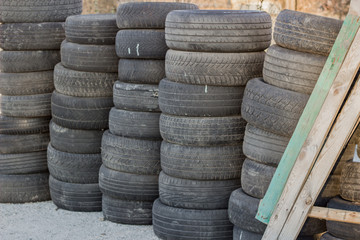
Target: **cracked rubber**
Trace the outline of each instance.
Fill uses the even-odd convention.
[[[35,118],[20,118],[8,117],[0,114],[0,134],[18,135],[18,134],[22,135],[23,134],[31,134],[49,132],[49,124],[51,117]]]
[[[23,174],[29,174],[43,172],[47,172],[47,155],[46,151],[40,151],[36,152],[23,153],[11,154],[0,154],[0,174],[10,175]]]
[[[3,154],[9,154],[24,153],[42,151],[46,150],[48,144],[50,139],[49,138],[49,133],[40,133],[38,134],[15,135],[9,135],[1,134],[0,137],[0,153]]]
[[[125,82],[137,84],[159,84],[160,80],[165,79],[165,60],[137,59],[120,59],[119,62],[118,69],[119,75],[119,79],[121,82]]]
[[[341,173],[340,186],[340,195],[343,199],[354,202],[360,202],[360,163],[349,160],[344,165]]]

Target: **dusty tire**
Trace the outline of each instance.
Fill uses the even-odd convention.
[[[116,81],[113,87],[113,98],[114,104],[116,108],[121,109],[133,111],[160,112],[159,105],[158,97],[159,93],[159,89],[158,85],[142,84],[137,84],[127,83]]]
[[[122,172],[117,171],[107,168],[103,164],[99,171],[99,186],[102,193],[109,196],[125,200],[134,201],[153,201],[157,198],[159,194],[158,185],[158,175],[143,175],[133,174]]]
[[[283,89],[264,83],[262,79],[251,79],[248,83],[245,89],[241,113],[242,117],[249,123],[257,127],[276,134],[290,137],[292,134],[305,107],[309,97],[308,95],[303,94]]]
[[[48,132],[49,130],[49,122],[51,118],[50,117],[42,118],[17,118],[9,117],[2,115],[0,115],[0,134],[16,135],[21,134],[19,135],[26,134],[32,134]]]
[[[79,71],[92,72],[101,72],[116,73],[118,66],[118,58],[115,52],[115,45],[98,45],[80,44],[68,42],[64,40],[61,45],[61,62],[64,67]]]
[[[170,176],[187,179],[202,180],[222,180],[240,178],[242,164],[245,158],[242,152],[242,148],[241,144],[236,145],[204,147],[188,146],[173,144],[163,141],[161,148],[161,166],[163,171]]]
[[[242,99],[243,97],[244,87],[228,87],[192,85],[172,82],[164,78],[160,83],[159,88],[159,105],[162,112],[172,115],[198,117],[218,117],[236,115],[240,115]]]
[[[0,25],[0,47],[4,50],[59,50],[61,43],[65,38],[64,27],[64,23],[60,22],[44,22],[42,23],[6,23]]]
[[[161,138],[159,127],[159,123],[160,113],[156,112],[149,112],[129,111],[113,108],[111,108],[109,116],[109,130],[112,134],[120,136],[132,138],[151,139],[156,140]]]
[[[306,52],[328,56],[342,25],[342,21],[330,18],[327,18],[310,14],[288,10],[283,10],[277,17],[274,30],[274,39],[277,44],[285,48],[292,49],[301,52]]]
[[[240,239],[249,240],[261,240],[262,238],[262,234],[254,233],[249,231],[243,230],[240,228],[236,226],[234,226],[233,239],[234,240],[242,240]]]
[[[51,198],[55,205],[59,208],[72,211],[87,212],[97,212],[101,211],[102,207],[102,195],[100,191],[97,183],[85,184],[80,184],[63,182],[56,179],[50,175],[49,182]]]
[[[48,165],[50,174],[55,178],[61,181],[71,183],[78,183],[85,184],[94,183],[98,183],[98,173],[102,162],[100,154],[79,154],[63,152],[55,149],[51,144],[49,144],[47,153],[48,157]]]
[[[119,5],[117,9],[117,16],[116,16],[118,28],[123,29],[138,29],[136,28],[145,29],[164,29],[166,17],[168,13],[174,10],[182,10],[199,9],[195,4],[187,3],[163,2],[127,2]]]
[[[52,70],[56,64],[60,62],[60,51],[53,50],[43,51],[0,51],[0,72],[13,73],[35,72]]]
[[[66,40],[70,42],[82,44],[107,45],[115,45],[115,37],[118,30],[119,30],[116,25],[116,18],[115,14],[90,14],[88,15],[81,15],[71,16],[67,18],[65,24],[65,28]]]
[[[38,133],[38,134],[16,135],[9,135],[1,134],[0,137],[0,153],[3,154],[10,154],[25,153],[42,151],[46,150],[47,146],[49,142],[49,134],[47,133]]]
[[[158,84],[165,76],[165,60],[130,59],[120,59],[119,62],[118,69],[119,77],[119,81],[137,84]]]
[[[217,53],[195,52],[190,52],[169,50],[166,55],[166,66],[165,64],[166,77],[170,80],[176,82],[188,84],[204,85],[223,86],[245,86],[248,80],[262,76],[263,65],[265,56],[265,52],[239,53]]]
[[[191,11],[174,11],[168,14],[165,25],[166,25],[165,36],[168,47],[175,50],[205,52],[255,52],[264,50],[270,46],[271,41],[272,23],[270,15],[266,12],[260,11],[212,10],[195,10]]]
[[[360,202],[360,163],[354,162],[350,160],[345,163],[343,168],[342,170],[340,182],[340,195],[343,199],[354,202]]]
[[[321,236],[320,240],[344,240],[342,238],[338,238],[333,236],[329,233],[328,232],[326,233],[325,234]]]
[[[233,226],[229,221],[226,209],[214,210],[201,210],[189,209],[175,208],[167,206],[158,199],[154,202],[153,209],[153,228],[155,235],[161,239],[183,239],[194,240],[203,238],[208,240],[215,239],[232,240]]]
[[[278,87],[310,95],[321,73],[327,59],[325,56],[317,55],[308,53],[304,53],[288,49],[276,45],[272,45],[267,51],[264,64],[263,77],[265,82]]]
[[[168,142],[183,145],[199,146],[226,145],[238,144],[241,143],[244,137],[244,132],[246,123],[240,116],[218,117],[208,117],[204,118],[194,117],[184,117],[165,114],[161,114],[160,119],[160,131],[162,138]]]
[[[54,73],[54,83],[56,90],[60,93],[71,96],[82,97],[112,97],[113,93],[113,85],[117,78],[117,73],[113,73],[91,72],[78,71],[66,68],[60,63],[55,66]]]
[[[213,181],[193,180],[177,178],[167,175],[163,172],[160,172],[159,179],[159,194],[161,202],[168,206],[180,208],[204,210],[217,209],[225,209],[228,207],[228,203],[231,192],[240,187],[241,186],[240,179],[220,180]]]
[[[74,129],[93,130],[102,130],[108,128],[108,118],[109,112],[113,105],[112,98],[110,97],[98,98],[94,98],[74,97],[61,94],[54,90],[51,100],[51,106],[52,110],[53,122],[63,127]]]
[[[137,225],[152,225],[152,210],[153,202],[135,201],[130,201],[119,199],[113,198],[107,195],[103,195],[102,200],[102,208],[104,219],[112,222],[124,224]]]
[[[165,56],[168,49],[165,42],[165,33],[163,29],[159,30],[151,29],[143,29],[141,30],[121,30],[117,33],[116,38],[116,53],[119,58],[142,59],[165,59]]]
[[[46,151],[41,151],[37,152],[22,153],[14,154],[0,154],[0,174],[10,175],[23,174],[29,174],[43,172],[47,172],[47,160]]]

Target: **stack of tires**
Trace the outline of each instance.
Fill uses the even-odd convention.
[[[159,178],[159,198],[155,202],[153,208],[153,224],[155,234],[162,239],[231,239],[233,235],[233,226],[229,220],[227,212],[228,202],[231,192],[240,187],[241,168],[244,160],[242,145],[246,123],[240,114],[244,88],[249,79],[261,76],[265,54],[264,50],[271,45],[271,18],[266,12],[256,11],[208,11],[195,10],[191,11],[173,11],[167,16],[165,34],[167,46],[171,49],[167,53],[165,62],[166,78],[159,83],[159,103],[162,113],[160,117],[160,132],[164,140],[161,146],[161,163],[162,171]]]
[[[143,225],[152,223],[152,208],[153,202],[158,196],[158,177],[160,170],[160,152],[161,138],[159,130],[159,122],[160,112],[158,104],[158,84],[165,74],[165,54],[168,49],[165,42],[165,34],[164,29],[166,16],[170,11],[178,9],[196,9],[196,5],[179,3],[127,3],[119,6],[117,10],[117,25],[120,29],[116,37],[116,54],[121,58],[119,62],[119,80],[115,84],[113,90],[115,107],[111,109],[109,119],[109,130],[104,133],[102,141],[102,156],[103,164],[100,169],[99,176],[99,183],[103,196],[103,210],[104,218],[110,221],[126,224]]]
[[[50,105],[51,93],[54,89],[53,76],[53,68],[60,60],[60,45],[65,36],[63,27],[66,16],[82,13],[82,0],[61,0],[57,1],[47,0],[42,1],[32,0],[1,0],[0,5],[0,110],[0,202],[17,203],[42,201],[50,199],[48,179],[49,175],[46,162],[46,147],[49,141],[49,123],[51,116],[51,109]]]
[[[111,14],[102,15],[81,15],[68,17],[65,24],[66,39],[61,45],[61,63],[55,66],[54,75],[55,90],[52,96],[51,103],[53,119],[50,125],[50,132],[51,142],[48,147],[48,165],[50,173],[50,191],[53,202],[60,208],[75,211],[101,211],[101,194],[98,183],[98,172],[101,165],[101,140],[104,130],[108,128],[108,114],[113,105],[112,98],[112,87],[117,78],[117,66],[118,58],[115,52],[115,38],[117,30],[115,15]]]
[[[283,10],[277,18],[274,33],[274,38],[277,45],[271,46],[267,51],[264,64],[263,77],[250,80],[246,87],[242,107],[242,116],[248,122],[245,133],[243,148],[246,159],[243,165],[241,178],[243,187],[233,192],[229,202],[229,218],[235,226],[234,238],[238,239],[240,235],[245,236],[249,239],[261,239],[266,228],[265,224],[258,222],[255,218],[259,202],[263,198],[300,117],[325,63],[332,46],[341,27],[341,21],[288,10]],[[315,219],[309,219],[300,233],[300,239],[312,239],[314,234],[324,232],[326,222]],[[337,196],[339,189],[339,177],[335,176],[329,179],[328,186],[323,191],[317,202],[318,205],[325,206],[330,197]]]

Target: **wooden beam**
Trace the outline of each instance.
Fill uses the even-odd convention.
[[[283,205],[279,200],[289,176],[290,172],[298,158],[303,159],[307,154],[309,150],[311,150],[313,157],[317,155],[318,150],[322,146],[320,142],[311,146],[317,149],[307,149],[301,152],[303,146],[306,141],[311,141],[308,137],[311,130],[314,125],[331,87],[333,87],[332,94],[336,96],[336,101],[332,102],[332,106],[330,110],[331,114],[328,112],[323,112],[323,115],[327,115],[322,123],[317,122],[317,126],[323,126],[320,132],[322,136],[326,135],[336,116],[338,110],[351,84],[348,80],[345,84],[343,79],[338,79],[335,83],[335,80],[347,54],[360,26],[360,17],[357,15],[348,14],[345,20],[342,28],[326,63],[306,106],[290,141],[284,153],[264,198],[260,203],[256,218],[260,221],[268,224],[276,206]],[[311,168],[306,168],[302,177],[295,180],[299,185],[295,192],[299,192],[304,181],[308,173],[306,170]],[[353,0],[352,4],[356,2],[360,7],[360,0]],[[289,202],[294,202],[297,196],[293,196]],[[279,210],[274,216],[278,217]],[[282,199],[287,196],[283,195]],[[286,217],[282,219],[284,222]]]
[[[309,213],[308,217],[332,221],[343,222],[356,224],[360,224],[360,214],[359,212],[355,212],[337,209],[318,207],[314,206]]]

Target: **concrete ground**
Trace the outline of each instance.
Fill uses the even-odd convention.
[[[72,212],[59,209],[50,201],[46,202],[21,204],[0,204],[0,239],[3,240],[77,240],[110,240],[114,239],[135,240],[153,240],[158,239],[154,234],[151,226],[143,226],[123,225],[105,221],[101,212],[91,213]]]

